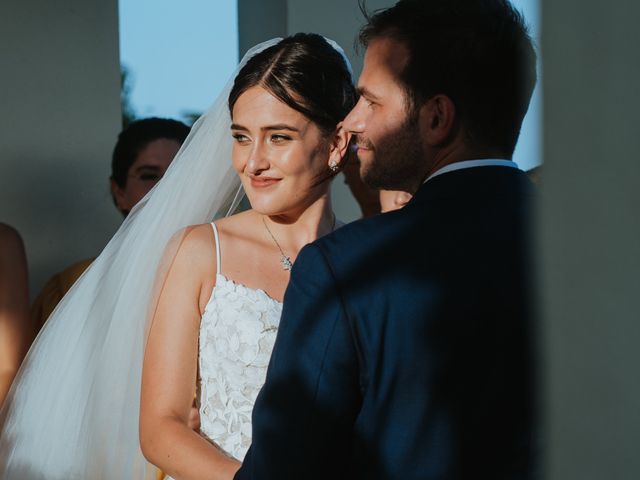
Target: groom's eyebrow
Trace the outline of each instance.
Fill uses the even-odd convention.
[[[365,97],[366,98],[374,101],[379,99],[378,97],[365,87],[361,86],[360,86],[356,89],[358,94]]]

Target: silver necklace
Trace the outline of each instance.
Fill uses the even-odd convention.
[[[262,218],[264,226],[275,244],[279,250],[281,254],[280,262],[282,265],[284,270],[289,271],[293,270],[292,269],[293,264],[290,258],[284,252],[280,245],[271,231],[268,226],[264,216]],[[333,218],[333,222],[331,232],[335,231],[336,217],[334,213]]]

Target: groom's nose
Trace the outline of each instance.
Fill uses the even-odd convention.
[[[365,123],[364,118],[365,118],[364,111],[364,102],[362,96],[358,101],[351,111],[348,113],[343,122],[343,127],[348,131],[355,134],[364,132]]]

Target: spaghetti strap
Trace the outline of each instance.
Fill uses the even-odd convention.
[[[211,223],[213,230],[215,239],[216,251],[216,266],[217,272],[218,276],[221,272],[221,261],[220,244],[218,231],[214,221]]]

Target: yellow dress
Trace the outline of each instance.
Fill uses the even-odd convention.
[[[47,282],[35,300],[31,307],[31,315],[37,334],[60,301],[81,275],[90,265],[95,258],[89,258],[73,264],[62,271],[52,276]]]

